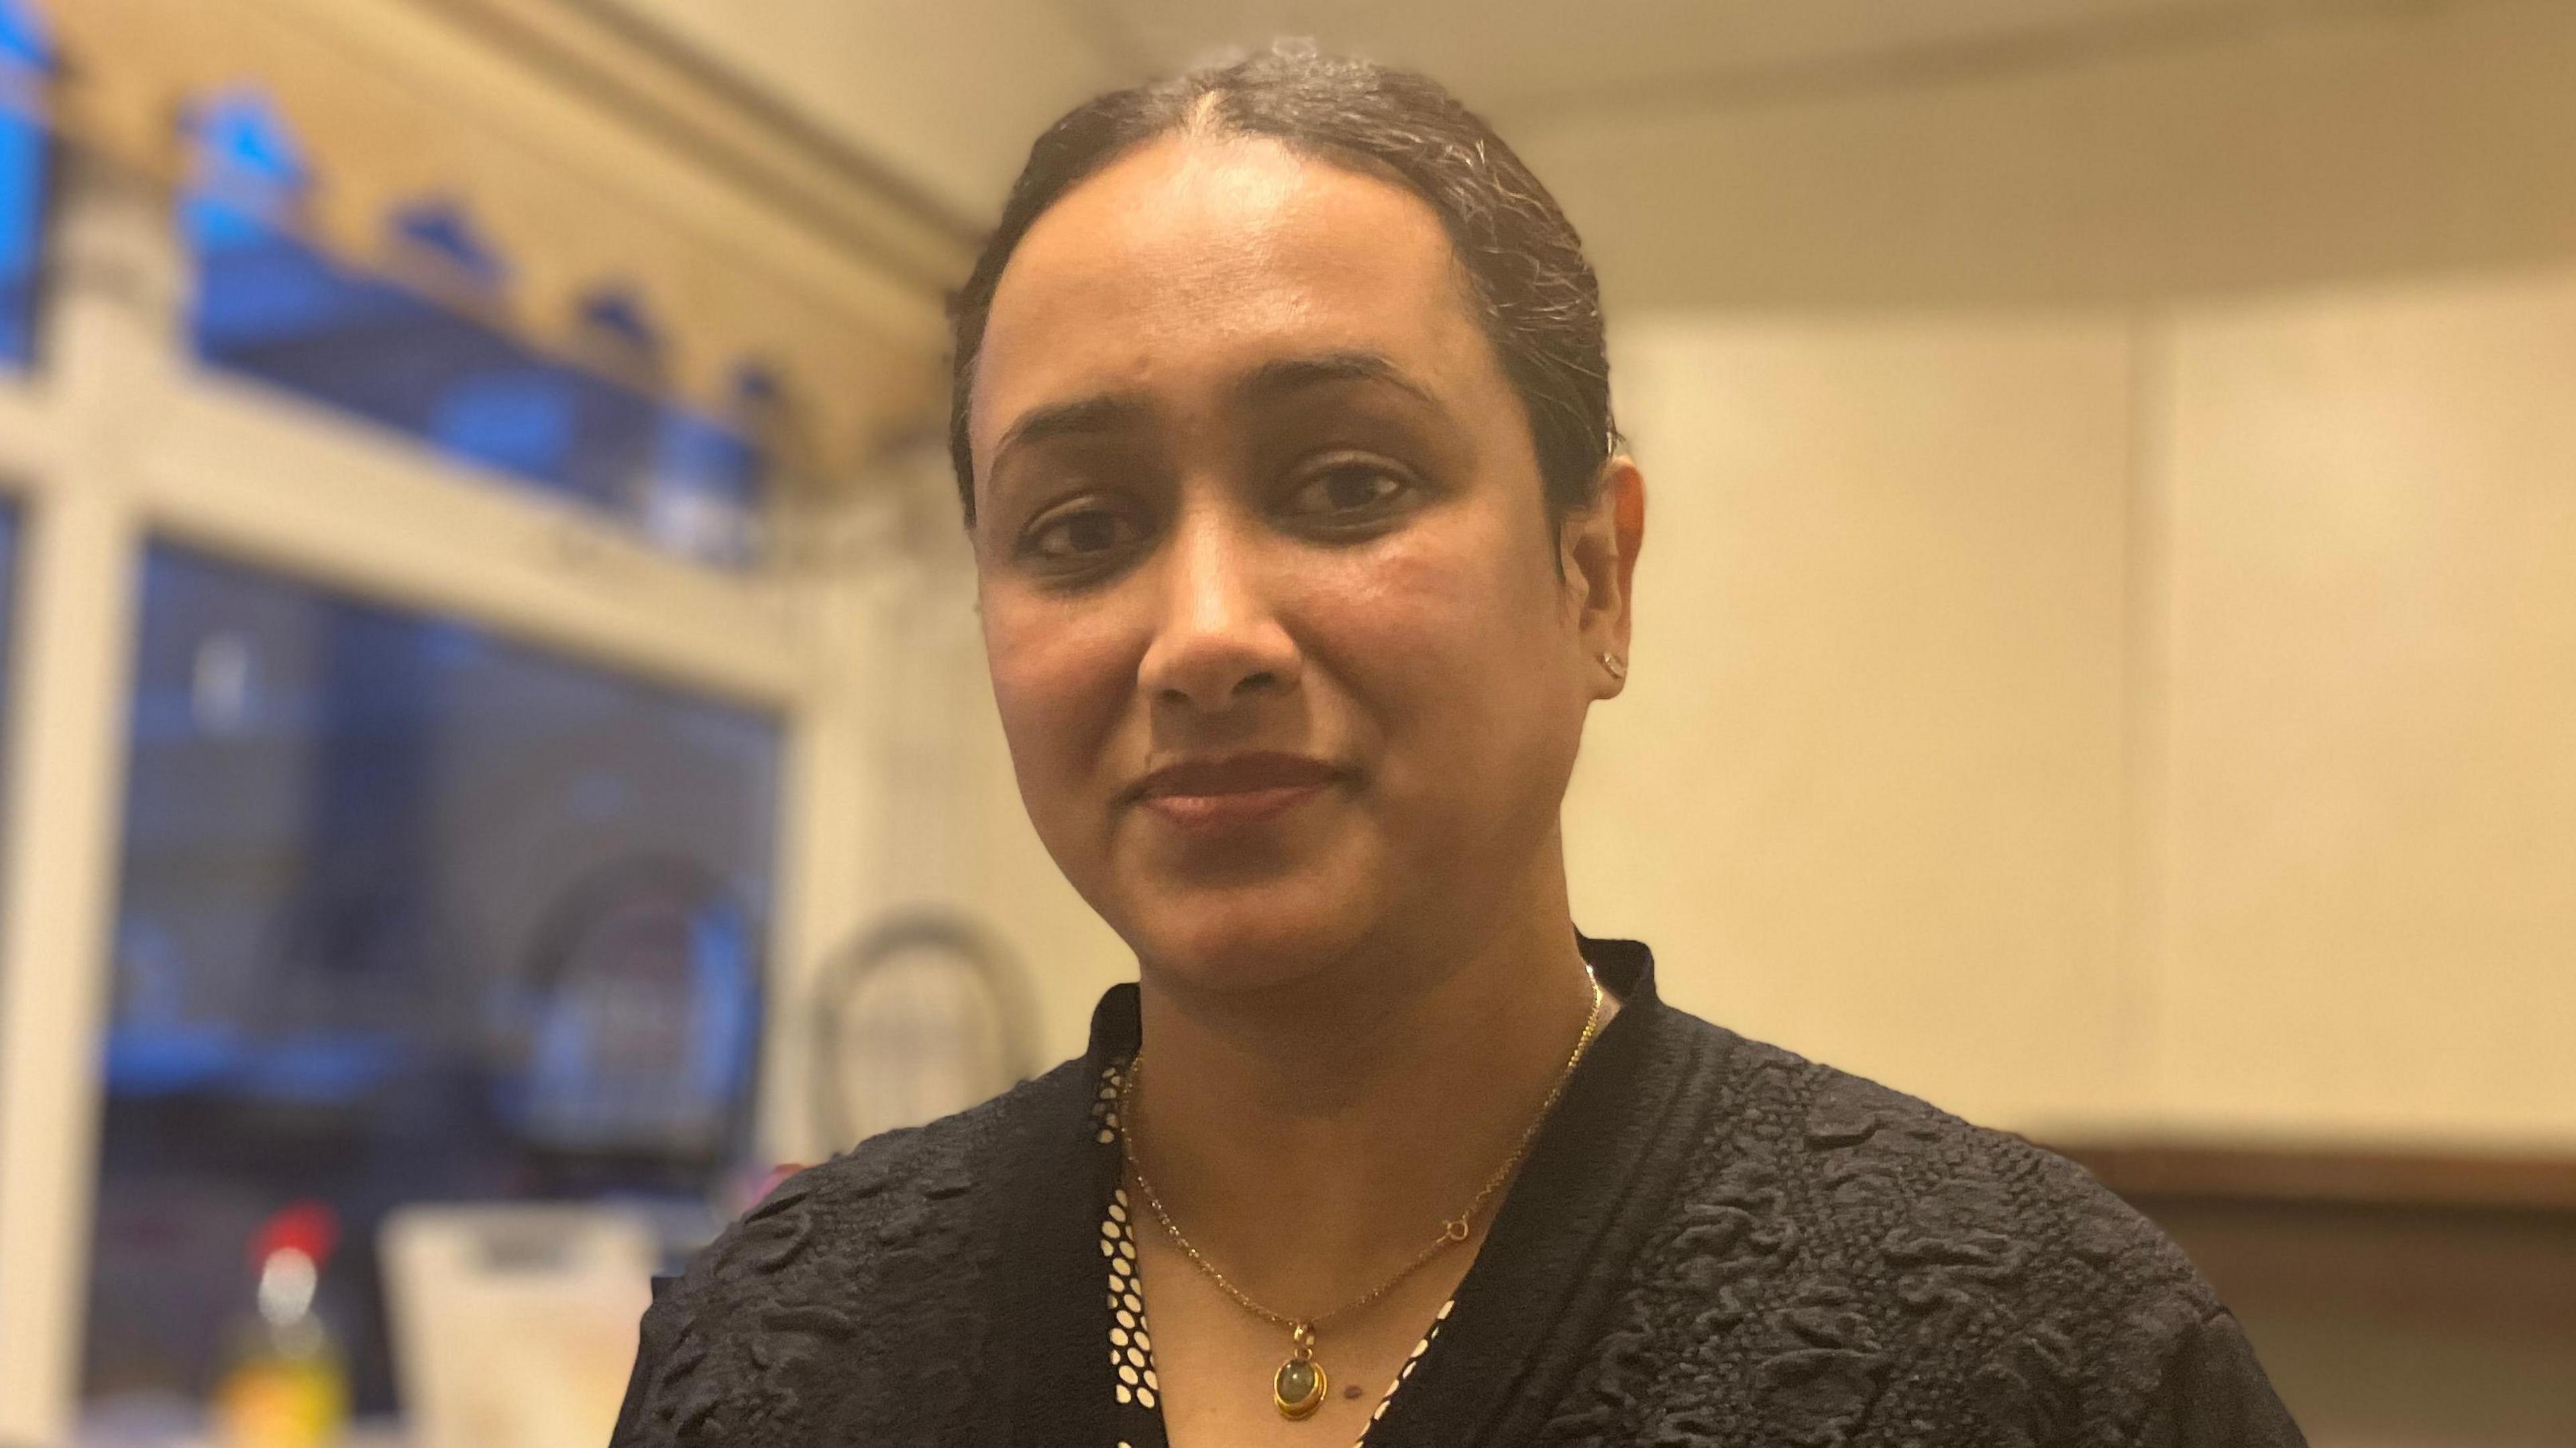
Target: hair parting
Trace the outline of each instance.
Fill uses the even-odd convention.
[[[1013,253],[1039,218],[1081,182],[1142,145],[1173,135],[1263,139],[1400,184],[1434,209],[1452,242],[1468,296],[1525,413],[1551,518],[1559,519],[1592,503],[1604,465],[1620,443],[1611,408],[1606,347],[1597,280],[1575,229],[1542,183],[1487,123],[1432,80],[1417,73],[1328,55],[1303,42],[1280,42],[1253,54],[1096,97],[1065,115],[1038,138],[969,279],[954,297],[950,447],[965,521],[975,522],[974,461],[970,432],[973,375],[996,290]]]

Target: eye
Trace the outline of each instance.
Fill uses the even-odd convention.
[[[1023,537],[1021,552],[1050,565],[1078,565],[1102,561],[1131,545],[1141,537],[1143,530],[1129,516],[1108,507],[1093,505],[1063,509],[1036,522]]]
[[[1339,521],[1350,515],[1380,512],[1405,498],[1413,489],[1412,483],[1392,467],[1364,460],[1336,461],[1305,479],[1290,497],[1287,511],[1297,516],[1324,521]]]

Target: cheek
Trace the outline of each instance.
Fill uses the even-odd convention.
[[[1386,734],[1387,766],[1410,791],[1448,792],[1522,748],[1529,730],[1550,728],[1561,624],[1548,563],[1510,519],[1471,512],[1395,540],[1319,589],[1310,615],[1319,621],[1315,645]]]
[[[1129,631],[1102,610],[1071,606],[1059,600],[987,593],[985,600],[985,637],[996,702],[1017,775],[1033,815],[1046,816],[1092,782],[1133,685],[1137,651]]]

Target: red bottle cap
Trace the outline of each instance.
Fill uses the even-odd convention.
[[[319,1270],[336,1246],[339,1231],[335,1212],[326,1204],[312,1199],[290,1204],[269,1218],[254,1239],[253,1262],[255,1268],[280,1251],[301,1251]]]

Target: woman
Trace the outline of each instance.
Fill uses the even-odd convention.
[[[805,1445],[2288,1444],[2300,1441],[2228,1315],[2173,1247],[2062,1159],[1689,1017],[1659,1002],[1646,949],[1575,933],[1557,820],[1588,708],[1621,692],[1645,502],[1640,471],[1615,445],[1595,279],[1548,192],[1481,122],[1424,78],[1285,50],[1086,103],[1040,139],[957,309],[953,447],[997,700],[1028,811],[1056,862],[1138,955],[1140,980],[1100,1002],[1088,1055],[962,1116],[880,1138],[792,1179],[712,1247],[652,1312],[616,1443]]]

